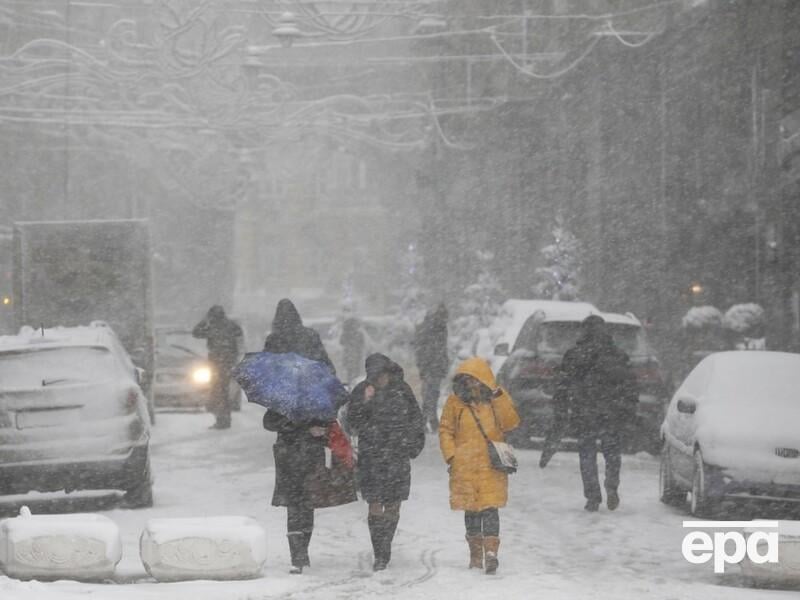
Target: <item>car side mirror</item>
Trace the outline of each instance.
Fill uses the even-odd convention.
[[[497,356],[502,356],[506,357],[509,356],[509,343],[502,343],[495,346],[494,353]]]
[[[139,367],[135,367],[134,370],[134,378],[137,384],[141,386],[144,380],[144,378],[145,370]]]
[[[695,400],[691,398],[680,398],[677,403],[677,408],[678,412],[685,414],[694,414],[697,408],[697,404]]]

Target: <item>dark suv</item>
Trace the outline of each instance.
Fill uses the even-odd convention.
[[[553,416],[552,401],[557,370],[566,351],[574,346],[580,334],[583,315],[554,314],[558,311],[538,311],[527,319],[510,349],[506,343],[495,349],[495,355],[509,354],[498,373],[498,381],[511,393],[523,423],[512,436],[511,441],[522,448],[543,440],[552,423]],[[647,342],[641,323],[632,314],[597,313],[605,319],[609,331],[617,345],[629,355],[638,380],[640,393],[636,421],[626,436],[626,446],[629,451],[645,450],[656,455],[660,449],[659,431],[670,392],[660,365]],[[574,439],[573,433],[568,428],[564,440]]]

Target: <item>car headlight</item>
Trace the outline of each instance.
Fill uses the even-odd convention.
[[[202,385],[206,385],[210,383],[212,378],[212,373],[210,368],[206,366],[201,367],[196,367],[192,372],[192,380],[195,384]]]

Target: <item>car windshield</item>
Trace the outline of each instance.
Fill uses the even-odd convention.
[[[158,352],[167,355],[181,358],[192,357],[206,357],[207,351],[205,340],[193,337],[190,332],[181,332],[160,332],[158,336]]]
[[[530,348],[534,345],[539,352],[563,355],[568,350],[575,345],[581,333],[581,323],[573,321],[547,322],[542,324],[541,331],[541,337],[537,343],[530,339],[527,345],[522,343],[522,347]],[[648,348],[644,333],[640,326],[609,323],[607,328],[613,338],[616,345],[630,356],[643,356],[648,354]]]
[[[75,383],[96,382],[120,377],[122,369],[108,349],[96,347],[62,347],[8,352],[0,353],[0,387],[11,389],[28,388]]]

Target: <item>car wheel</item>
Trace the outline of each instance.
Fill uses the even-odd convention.
[[[709,516],[715,512],[716,507],[716,503],[713,497],[709,494],[710,486],[710,474],[708,466],[704,463],[701,450],[697,449],[694,454],[694,471],[692,481],[690,508],[691,514],[696,517],[704,517]]]
[[[134,482],[132,487],[127,489],[123,497],[123,505],[128,508],[148,508],[153,506],[152,478],[150,465],[149,454],[148,454],[143,472],[138,480]]]
[[[683,505],[686,500],[686,492],[679,487],[676,483],[673,475],[669,446],[665,443],[661,452],[661,457],[659,475],[659,493],[660,501],[665,504],[678,507]]]

